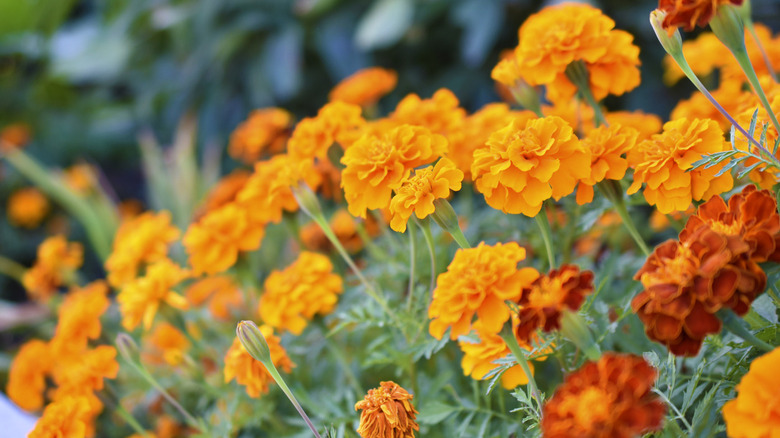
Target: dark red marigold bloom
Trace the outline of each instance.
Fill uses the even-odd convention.
[[[661,25],[672,33],[678,27],[683,27],[684,30],[691,31],[697,26],[703,27],[707,25],[717,11],[717,8],[725,4],[733,4],[738,6],[742,4],[744,0],[660,0],[658,8],[667,13]]]
[[[661,428],[666,408],[656,395],[651,392],[657,376],[655,369],[639,356],[611,353],[607,353],[596,362],[589,362],[568,376],[549,401],[544,405],[541,426],[544,438],[567,438],[571,437],[590,438],[629,438],[638,436]]]

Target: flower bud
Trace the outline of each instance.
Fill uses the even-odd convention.
[[[440,198],[433,201],[435,209],[434,213],[431,216],[436,223],[443,229],[451,233],[455,230],[459,230],[458,218],[451,204],[444,198]]]
[[[309,216],[313,218],[322,216],[322,211],[320,205],[314,192],[310,189],[306,183],[302,182],[297,186],[291,188],[293,194],[300,208]]]
[[[239,323],[236,330],[237,336],[244,348],[252,357],[261,362],[269,369],[273,366],[271,359],[270,350],[266,340],[261,332],[254,322],[244,320]]]
[[[657,9],[650,13],[650,23],[659,41],[666,52],[676,59],[678,56],[682,56],[682,42],[680,33],[678,29],[674,27],[674,31],[664,29],[663,22],[667,14],[666,12]]]
[[[119,333],[116,338],[115,342],[117,349],[123,358],[129,362],[134,363],[139,362],[139,350],[138,346],[132,338],[131,336],[126,333]]]
[[[560,332],[578,348],[582,350],[590,360],[597,360],[601,355],[597,345],[594,340],[588,326],[579,314],[564,308],[562,312]]]
[[[720,41],[734,54],[746,52],[744,36],[744,23],[742,17],[738,8],[730,4],[725,4],[720,6],[715,14],[709,23],[713,32]]]

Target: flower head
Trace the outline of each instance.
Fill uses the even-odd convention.
[[[611,353],[607,353],[596,362],[588,362],[578,370],[568,375],[549,401],[544,405],[541,426],[543,436],[551,438],[580,437],[586,438],[597,437],[632,438],[661,428],[666,409],[665,405],[652,391],[657,374],[654,368],[639,356]]]
[[[11,401],[23,409],[30,411],[38,411],[43,405],[43,397],[46,386],[46,377],[52,369],[52,362],[44,359],[50,356],[51,350],[46,342],[39,340],[31,340],[24,344],[14,357],[9,372],[6,392]]]
[[[31,128],[28,124],[21,122],[8,125],[0,129],[0,151],[15,148],[20,148],[26,145],[30,140],[32,136]]]
[[[561,118],[553,116],[528,121],[524,126],[514,119],[510,124],[492,134],[485,145],[475,150],[472,171],[477,190],[484,194],[487,202],[491,207],[513,214],[521,213],[532,218],[540,211],[543,201],[552,197],[556,200],[573,192],[579,180],[590,176],[590,152],[583,148],[570,126]]]
[[[693,200],[706,200],[715,195],[730,190],[733,186],[733,178],[729,172],[716,177],[723,165],[708,168],[700,167],[693,170],[693,163],[701,159],[703,155],[727,150],[729,147],[717,122],[709,119],[700,120],[679,119],[665,123],[663,133],[654,135],[648,140],[642,141],[628,155],[629,164],[635,169],[633,182],[628,190],[628,194],[636,193],[643,183],[647,183],[643,192],[646,201],[651,205],[655,205],[662,214],[686,210]]]
[[[443,88],[436,91],[430,99],[422,99],[414,93],[408,95],[398,103],[394,112],[390,115],[389,119],[396,124],[406,124],[424,127],[434,133],[447,136],[451,133],[457,131],[466,116],[465,110],[460,108],[458,99],[450,90]]]
[[[237,169],[224,177],[211,189],[201,207],[195,214],[196,218],[200,218],[207,213],[218,209],[230,203],[235,201],[238,194],[243,188],[250,177],[251,173],[243,169]]]
[[[364,106],[370,106],[376,103],[380,98],[394,89],[397,82],[397,73],[392,70],[385,69],[378,67],[371,67],[360,70],[339,82],[330,92],[329,97],[330,101],[340,101],[356,105]]]
[[[475,248],[458,250],[455,255],[446,272],[439,275],[428,314],[431,321],[429,327],[430,334],[440,340],[449,326],[451,327],[450,338],[454,340],[472,329],[472,321],[475,315],[486,332],[497,334],[510,317],[510,312],[504,300],[517,301],[528,276],[527,268],[519,271],[516,264],[525,259],[526,251],[515,242],[490,246],[482,242]]]
[[[343,289],[343,283],[341,277],[333,273],[333,266],[327,256],[311,252],[302,251],[296,261],[282,271],[274,271],[269,275],[264,284],[264,291],[259,304],[259,313],[264,322],[278,330],[287,330],[297,335],[301,333],[307,324],[316,314],[325,315],[333,310]]]
[[[263,364],[251,356],[244,348],[238,338],[235,338],[225,357],[224,379],[226,383],[234,379],[245,388],[250,397],[257,398],[262,394],[267,392],[273,379]],[[263,325],[259,328],[269,347],[271,359],[276,367],[288,372],[295,366],[280,343],[280,339],[273,332],[271,326]]]
[[[183,356],[186,351],[190,346],[190,342],[184,334],[172,325],[166,322],[162,322],[157,324],[155,328],[146,336],[146,340],[149,346],[149,350],[143,356],[145,361],[155,364],[162,364],[166,363],[172,366],[177,366],[182,362]]]
[[[680,27],[687,31],[692,31],[696,26],[705,27],[716,13],[718,8],[722,5],[727,4],[741,5],[744,0],[659,0],[658,8],[666,13],[662,26],[669,31],[670,34]]]
[[[116,378],[120,366],[116,360],[117,351],[113,346],[101,345],[92,349],[88,349],[59,357],[57,365],[52,368],[52,376],[55,383],[58,387],[55,399],[68,394],[81,394],[86,392],[103,390],[105,378],[112,379]]]
[[[108,308],[110,304],[108,296],[108,286],[104,281],[98,280],[82,288],[73,288],[67,295],[59,309],[59,318],[54,336],[51,341],[52,348],[55,352],[70,351],[81,351],[85,349],[89,340],[95,340],[100,336],[102,328],[100,318]]]
[[[28,187],[13,192],[8,199],[7,208],[7,216],[10,223],[16,226],[27,228],[34,228],[38,226],[49,211],[50,207],[48,200],[39,190],[33,187]]]
[[[134,280],[123,287],[117,297],[122,317],[122,326],[128,330],[133,330],[142,322],[145,329],[150,329],[155,316],[159,307],[164,303],[176,308],[183,309],[187,307],[186,299],[172,290],[177,284],[191,275],[189,271],[183,269],[168,259],[163,259],[149,266],[144,276]]]
[[[593,186],[605,179],[614,180],[621,180],[625,175],[628,164],[625,154],[633,148],[640,133],[633,128],[612,124],[608,126],[604,125],[588,133],[581,143],[587,149],[591,152],[591,175],[587,178],[580,180],[577,190],[576,200],[579,205],[591,202],[594,194]]]
[[[389,209],[392,215],[390,225],[392,229],[398,232],[405,232],[407,223],[413,212],[420,220],[433,213],[435,209],[433,202],[435,199],[446,198],[450,195],[450,192],[460,190],[463,173],[455,167],[454,163],[448,159],[442,158],[435,165],[416,170],[414,174],[407,179],[396,189],[396,193],[391,200]]]
[[[323,106],[318,112],[316,117],[303,119],[297,124],[288,144],[288,153],[295,162],[305,162],[315,159],[327,161],[327,155],[329,147],[335,142],[340,144],[342,148],[347,149],[358,139],[366,122],[362,117],[362,110],[360,106],[342,101],[334,101]]]
[[[378,388],[370,389],[364,399],[355,404],[355,410],[361,410],[360,425],[357,431],[362,438],[414,438],[414,431],[418,431],[419,427],[415,420],[418,413],[411,402],[414,396],[410,394],[403,388],[391,381],[383,381]]]
[[[45,301],[52,297],[59,286],[72,281],[75,272],[81,265],[83,261],[83,248],[81,244],[76,242],[68,242],[63,235],[56,235],[43,241],[38,248],[36,263],[23,274],[22,282],[30,297],[39,301]]]
[[[28,436],[28,438],[48,438],[52,437],[73,438],[81,438],[87,436],[87,426],[85,419],[89,416],[90,408],[89,401],[84,397],[68,397],[48,405],[41,416],[36,423],[35,427]]]
[[[249,115],[248,119],[240,124],[231,135],[228,152],[231,156],[248,164],[252,164],[262,157],[264,152],[275,153],[282,150],[286,141],[292,121],[292,115],[285,110],[278,108],[266,108],[255,110]]]
[[[726,430],[729,437],[738,438],[764,438],[776,436],[780,426],[780,405],[778,401],[776,388],[780,385],[777,370],[780,365],[780,348],[775,348],[774,350],[752,361],[749,370],[742,378],[736,387],[738,395],[723,406],[723,415],[726,425]]]
[[[186,289],[185,294],[188,302],[194,306],[198,306],[207,301],[209,310],[214,317],[221,320],[227,320],[235,310],[240,309],[244,301],[241,290],[230,276],[223,275],[204,278],[195,282]]]

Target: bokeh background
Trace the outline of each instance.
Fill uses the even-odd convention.
[[[83,160],[96,165],[118,198],[147,201],[138,145],[139,133],[151,133],[163,144],[171,143],[182,115],[190,113],[197,119],[197,143],[201,162],[227,170],[236,165],[224,152],[231,131],[255,108],[280,105],[300,117],[314,115],[335,83],[361,68],[376,65],[398,70],[399,87],[381,102],[380,109],[387,113],[407,93],[414,92],[428,98],[440,86],[452,89],[469,112],[498,99],[490,73],[501,51],[517,45],[517,29],[527,16],[549,2],[525,0],[114,0],[0,0],[0,128],[19,121],[30,125],[33,137],[27,151],[49,166],[62,168]],[[640,109],[667,117],[674,103],[694,90],[684,80],[670,89],[660,81],[663,52],[648,24],[648,14],[658,3],[653,0],[606,0],[591,2],[616,20],[617,27],[633,33],[641,50],[643,86],[628,95],[606,101],[610,109]],[[36,247],[48,232],[63,225],[64,213],[53,208],[43,226],[32,230],[14,228],[0,213],[0,254],[28,266],[34,261]],[[30,183],[0,161],[0,208],[5,210],[9,194]],[[780,0],[753,0],[754,15],[777,32],[780,25]],[[0,301],[21,301],[25,294],[19,285],[0,275]],[[88,252],[85,265],[98,278],[101,267]],[[75,239],[84,235],[76,223],[66,223]]]

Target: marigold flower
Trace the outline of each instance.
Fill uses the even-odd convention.
[[[695,91],[688,100],[680,100],[672,111],[670,118],[673,120],[684,118],[693,119],[711,119],[718,122],[722,130],[726,131],[731,128],[731,122],[724,116],[720,112],[701,92]],[[716,101],[730,114],[740,115],[748,104],[757,98],[749,91],[744,90],[741,81],[727,80],[723,80],[719,88],[711,92]],[[746,124],[743,126],[750,126],[749,120],[752,115],[751,111]],[[739,123],[745,123],[744,119]]]
[[[447,328],[451,327],[450,338],[454,340],[470,331],[475,313],[485,332],[497,334],[510,317],[510,312],[504,301],[508,300],[515,301],[519,298],[523,287],[536,278],[530,278],[536,271],[531,268],[517,269],[517,264],[526,258],[526,251],[515,242],[490,246],[482,242],[475,248],[458,250],[448,267],[446,272],[439,275],[428,314],[431,321],[429,327],[430,334],[438,339],[442,338]]]
[[[312,252],[302,251],[296,261],[282,271],[272,271],[264,283],[264,291],[259,303],[259,313],[262,321],[277,330],[287,330],[296,335],[300,334],[315,314],[326,315],[332,311],[338,300],[338,295],[343,292],[343,283],[341,277],[333,273],[333,266],[328,257]]]
[[[543,435],[550,438],[587,437],[633,438],[661,428],[666,410],[664,403],[652,391],[657,375],[656,370],[641,357],[625,354],[607,353],[596,362],[588,362],[578,370],[568,375],[549,401],[544,405],[541,426]]]
[[[125,285],[117,296],[122,318],[122,326],[127,330],[133,330],[142,322],[145,329],[149,329],[160,305],[164,303],[179,309],[183,309],[187,307],[186,299],[172,290],[174,286],[190,276],[190,272],[178,266],[168,259],[162,259],[149,266],[145,275]]]
[[[4,127],[0,132],[0,151],[16,148],[20,148],[26,145],[30,141],[32,134],[30,126],[25,123],[14,123]]]
[[[741,5],[744,0],[659,0],[658,8],[666,13],[662,25],[671,35],[678,27],[682,27],[687,31],[692,31],[696,26],[705,27],[716,13],[718,8],[722,5],[727,4]]]
[[[225,320],[229,319],[234,311],[240,308],[244,300],[240,289],[230,276],[213,276],[199,280],[188,287],[185,292],[186,299],[191,305],[198,306],[207,301],[209,310],[214,317],[218,319]]]
[[[28,187],[13,192],[9,197],[7,203],[7,216],[10,223],[16,226],[30,229],[38,226],[49,211],[50,207],[48,200],[39,190],[33,187]]]
[[[396,189],[396,193],[391,200],[389,208],[392,215],[390,225],[392,229],[398,232],[404,232],[409,218],[414,213],[418,219],[423,219],[436,211],[433,203],[434,199],[447,198],[450,192],[460,190],[464,173],[457,169],[451,160],[442,157],[434,166],[418,169]]]
[[[394,89],[397,82],[397,74],[395,71],[378,67],[371,67],[360,70],[339,82],[331,91],[329,95],[329,101],[340,101],[365,107],[373,105],[382,97]]]
[[[251,173],[243,169],[237,169],[224,177],[210,190],[202,206],[196,214],[197,219],[201,217],[207,213],[218,209],[223,206],[235,201],[238,194],[243,188],[250,177]]]
[[[308,162],[315,158],[326,161],[328,150],[334,142],[339,143],[345,149],[350,147],[359,137],[366,122],[362,117],[362,109],[357,105],[341,101],[336,101],[324,105],[318,112],[316,117],[303,119],[297,124],[288,144],[288,153],[295,162]]]
[[[635,169],[633,182],[628,191],[629,195],[637,192],[644,182],[646,184],[643,194],[648,203],[657,207],[660,212],[665,214],[675,211],[685,211],[693,200],[706,200],[713,196],[729,190],[733,187],[733,179],[730,173],[716,176],[724,164],[708,168],[700,167],[693,170],[693,163],[701,159],[703,155],[730,149],[717,122],[709,119],[680,119],[665,123],[663,133],[654,135],[650,139],[639,143],[635,149],[628,154],[629,164]]]
[[[205,273],[213,275],[225,271],[234,265],[237,261],[239,252],[255,250],[259,248],[265,233],[264,225],[252,222],[249,210],[235,202],[228,204],[208,213],[199,221],[190,225],[182,240],[184,246],[189,257],[189,262],[193,268],[194,275]]]
[[[190,346],[190,342],[184,334],[172,325],[166,322],[163,322],[158,324],[145,338],[150,348],[143,355],[144,360],[149,363],[156,364],[161,364],[166,363],[172,366],[177,366],[182,362],[183,356]]]
[[[53,437],[72,438],[81,438],[87,436],[87,426],[85,422],[85,416],[87,416],[90,410],[89,401],[83,397],[68,397],[59,401],[49,404],[44,411],[42,416],[37,421],[35,427],[28,436],[28,438],[49,438]]]
[[[234,379],[245,388],[250,397],[257,398],[268,391],[270,383],[274,381],[263,364],[259,361],[254,359],[242,346],[238,338],[234,338],[233,342],[225,357],[224,380],[226,384]],[[259,328],[268,345],[273,364],[288,374],[295,365],[288,356],[281,344],[278,336],[274,335],[272,327],[263,324]]]
[[[39,340],[31,340],[24,344],[14,357],[10,367],[6,392],[11,401],[21,408],[28,411],[36,411],[43,407],[43,395],[46,388],[46,378],[52,367],[52,362],[46,359],[50,357],[51,353],[49,346],[46,342]]]
[[[84,163],[76,164],[64,170],[62,175],[65,182],[71,189],[80,194],[83,195],[89,194],[93,189],[95,187],[97,178],[95,169],[91,165]]]
[[[447,140],[441,135],[431,133],[428,129],[418,126],[402,125],[391,130],[381,137],[366,135],[352,145],[345,153],[341,160],[345,167],[342,172],[342,181],[349,212],[355,216],[366,217],[366,210],[384,208],[389,206],[392,190],[398,188],[414,168],[434,161],[446,152]]]
[[[46,301],[56,292],[58,287],[71,280],[76,270],[83,264],[83,248],[81,244],[76,242],[68,242],[64,236],[58,235],[46,239],[38,246],[36,263],[23,275],[22,282],[30,297],[39,301]]]
[[[449,133],[456,132],[459,128],[466,116],[465,110],[460,108],[458,99],[450,90],[443,88],[436,91],[430,99],[422,99],[414,93],[408,95],[398,103],[394,112],[390,115],[389,119],[398,124],[406,124],[425,127],[434,133],[447,136]]]
[[[361,410],[360,424],[357,432],[363,438],[414,438],[414,431],[418,431],[419,427],[415,420],[418,412],[411,402],[414,396],[392,381],[383,381],[378,388],[370,389],[364,399],[355,404],[355,410]]]
[[[778,138],[778,133],[773,124],[766,110],[762,105],[757,106],[756,98],[753,98],[747,108],[737,115],[736,120],[742,127],[750,127],[755,111],[758,110],[756,121],[756,133],[753,138],[759,139],[764,125],[767,125],[766,140],[766,144],[771,151]],[[749,178],[759,186],[764,189],[771,189],[778,179],[776,172],[771,170],[763,171],[758,168],[749,173]],[[748,150],[752,149],[754,153],[761,154],[742,134],[737,134],[735,140],[736,147],[743,150]],[[771,98],[770,106],[775,114],[780,114],[780,94]],[[743,162],[746,167],[754,164],[758,161],[752,157]]]
[[[557,200],[573,192],[579,180],[590,176],[590,152],[582,146],[569,125],[562,118],[551,116],[528,121],[524,127],[515,119],[507,126],[492,134],[485,145],[475,150],[472,174],[477,190],[484,194],[487,202],[491,207],[513,214],[521,213],[531,218],[540,212],[543,201],[552,197]]]
[[[613,124],[609,126],[604,125],[588,133],[581,143],[587,149],[591,152],[591,173],[589,177],[580,180],[577,189],[576,202],[581,205],[592,202],[594,193],[593,186],[605,179],[620,180],[624,177],[628,166],[628,162],[624,155],[634,147],[639,133],[633,128]]]
[[[261,158],[264,152],[274,153],[282,150],[287,139],[292,119],[292,115],[284,109],[278,108],[265,108],[252,111],[247,120],[241,123],[231,135],[228,151],[229,155],[250,165]]]
[[[777,370],[780,365],[780,348],[775,348],[774,350],[752,361],[749,370],[742,378],[736,389],[738,393],[736,397],[726,403],[723,407],[723,415],[726,425],[727,436],[735,438],[776,438],[780,429],[780,406],[777,401],[777,390],[779,383]]]
[[[88,391],[98,391],[104,388],[104,379],[115,379],[120,366],[116,360],[117,351],[113,346],[101,345],[93,349],[88,349],[82,352],[62,356],[58,358],[57,366],[52,368],[52,376],[58,387],[57,391],[61,393],[69,393],[73,394]]]
[[[102,328],[100,318],[108,308],[110,304],[108,296],[108,286],[104,281],[98,280],[82,288],[75,287],[68,293],[59,309],[59,318],[54,336],[51,341],[52,349],[57,352],[69,351],[80,351],[86,348],[89,340],[97,339],[100,335]]]
[[[171,224],[171,214],[167,211],[161,211],[157,213],[148,212],[122,223],[114,239],[113,250],[105,264],[108,274],[107,278],[110,285],[117,288],[136,278],[139,268],[145,263],[150,263],[166,258],[169,244],[178,239],[181,232]]]
[[[578,311],[586,296],[593,292],[593,273],[589,271],[580,271],[576,265],[563,265],[559,268],[551,270],[547,275],[540,275],[537,271],[527,267],[525,274],[527,283],[522,287],[519,297],[516,301],[519,307],[518,317],[519,321],[516,330],[516,336],[521,343],[530,343],[533,333],[539,328],[546,332],[560,329],[562,312],[567,311]]]

